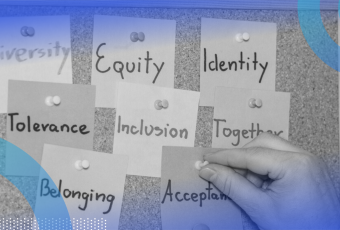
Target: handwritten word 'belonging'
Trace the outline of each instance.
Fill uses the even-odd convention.
[[[62,194],[64,198],[68,199],[69,198],[75,198],[80,199],[82,198],[85,202],[83,206],[79,205],[78,208],[83,211],[85,211],[87,207],[89,201],[93,201],[95,198],[95,201],[101,200],[103,203],[106,199],[106,201],[109,202],[109,207],[107,211],[103,212],[103,214],[108,214],[111,210],[114,199],[115,201],[115,196],[114,196],[110,194],[107,195],[103,193],[97,193],[93,194],[94,190],[92,188],[90,193],[83,192],[72,190],[66,188],[62,191],[62,180],[59,180],[59,184],[58,191],[55,189],[50,188],[49,183],[50,183],[49,179],[45,178],[41,180],[40,187],[40,197],[45,196],[51,196],[52,198],[56,198],[61,197],[61,193]]]

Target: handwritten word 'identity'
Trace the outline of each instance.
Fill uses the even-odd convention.
[[[238,61],[219,61],[218,55],[216,54],[214,55],[214,59],[210,61],[207,57],[207,51],[205,47],[204,49],[204,72],[211,71],[223,71],[221,72],[230,71],[240,71],[244,70],[249,71],[256,71],[258,67],[258,64],[261,69],[262,69],[262,73],[259,80],[259,83],[261,83],[264,75],[268,66],[268,61],[264,64],[258,62],[257,58],[257,54],[258,53],[254,52],[254,56],[252,61],[250,61],[250,57],[245,58],[244,60],[243,53],[244,52],[240,52],[240,57]]]

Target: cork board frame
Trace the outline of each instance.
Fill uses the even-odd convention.
[[[1,6],[0,11],[0,16],[71,15],[71,36],[73,75],[73,84],[91,84],[91,66],[93,18],[95,14],[176,20],[175,88],[188,90],[199,91],[200,35],[200,21],[201,17],[270,22],[277,23],[277,56],[276,91],[291,92],[290,127],[289,140],[295,144],[315,154],[324,160],[328,166],[335,186],[340,196],[339,169],[339,125],[338,73],[326,65],[315,55],[306,42],[300,29],[297,11],[252,10],[198,9],[132,8],[87,7],[63,7]],[[160,198],[160,178],[127,176],[119,229],[161,229]],[[22,194],[9,182],[17,179],[24,188],[37,182],[36,178],[11,177],[9,181],[0,176],[0,198],[1,202],[0,217],[9,218],[31,218],[34,214]],[[103,152],[112,153],[115,117],[115,109],[96,108],[95,115],[95,125],[94,150]],[[197,147],[211,147],[213,107],[199,107],[195,145]],[[337,42],[338,15],[337,11],[322,11],[321,15],[326,29],[335,42]],[[0,114],[0,132],[2,137],[6,138],[6,114]],[[244,213],[243,220],[244,229],[255,229],[257,228]],[[0,171],[4,170],[5,155],[0,151]],[[27,194],[34,199],[35,191],[26,190]]]

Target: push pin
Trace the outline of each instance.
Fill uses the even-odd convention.
[[[250,35],[247,33],[242,33],[244,34],[238,33],[235,38],[237,42],[242,43],[240,42],[247,41],[250,39]]]
[[[138,37],[139,41],[143,42],[145,39],[145,34],[143,32],[139,32],[138,35]]]
[[[248,103],[250,108],[256,108],[254,107],[261,108],[262,106],[262,101],[261,99],[257,99],[251,98]]]
[[[130,34],[130,38],[132,42],[137,42],[138,40],[142,42],[145,40],[145,34],[142,32],[136,33],[138,32],[133,32]]]
[[[45,100],[45,104],[48,106],[59,105],[61,102],[61,98],[59,96],[55,96],[51,97],[53,96],[48,96]]]
[[[162,108],[167,109],[169,105],[168,101],[166,100],[161,100],[163,101],[159,100],[156,100],[154,104],[154,105],[157,110],[161,110]]]
[[[139,40],[138,33],[134,32],[133,31],[130,35],[130,38],[132,42],[137,42]]]
[[[207,225],[203,224],[199,224],[195,225],[192,229],[193,230],[210,230],[210,229]]]
[[[201,170],[202,168],[203,167],[209,164],[209,162],[207,161],[201,162],[203,161],[198,161],[195,163],[195,167],[197,170]]]
[[[26,37],[28,36],[33,37],[35,34],[35,29],[33,27],[29,27],[25,26],[23,27],[22,27],[20,31],[22,36]]]
[[[79,160],[75,162],[75,168],[80,171],[80,170],[84,169],[88,169],[90,165],[89,161],[85,160],[81,161],[82,160]]]

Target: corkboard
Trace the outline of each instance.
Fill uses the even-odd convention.
[[[91,64],[93,19],[95,14],[164,19],[172,19],[177,21],[176,39],[175,88],[199,91],[200,35],[200,21],[201,17],[270,22],[277,23],[277,58],[276,91],[291,92],[290,128],[289,139],[295,144],[317,155],[327,163],[335,186],[340,196],[339,169],[339,132],[338,117],[339,113],[338,92],[338,73],[319,60],[305,41],[299,25],[297,11],[198,9],[175,9],[80,7],[21,7],[9,6],[0,8],[0,16],[71,15],[71,40],[72,48],[73,80],[74,84],[91,84]],[[153,178],[133,176],[127,176],[122,210],[120,222],[120,229],[161,229],[160,198],[160,178]],[[7,179],[0,177],[0,217],[9,218],[31,218],[33,213],[24,197]],[[94,150],[108,153],[112,153],[115,117],[115,109],[96,108],[95,117],[95,127]],[[195,147],[211,147],[212,129],[213,107],[200,107],[198,116]],[[337,42],[337,11],[324,11],[321,13],[324,25],[330,36]],[[23,188],[37,182],[37,178],[9,177],[10,181],[19,180]],[[0,137],[6,138],[6,114],[0,114]],[[243,214],[244,229],[256,229],[255,225]],[[0,151],[0,171],[4,172],[5,155]],[[26,194],[34,200],[35,191],[25,190]]]

